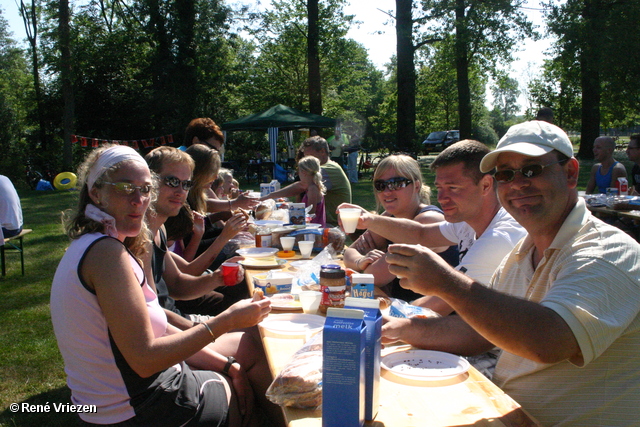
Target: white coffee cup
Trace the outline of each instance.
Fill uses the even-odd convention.
[[[313,248],[315,242],[313,241],[300,241],[299,240],[298,245],[302,258],[310,258]]]
[[[295,237],[283,236],[285,237],[280,237],[280,242],[284,251],[290,251],[292,250],[295,243]]]
[[[303,291],[299,293],[299,297],[302,307],[304,313],[311,314],[316,314],[319,308],[319,305],[321,301],[322,293],[315,291]]]
[[[348,234],[352,233],[356,231],[358,221],[362,211],[357,208],[343,208],[339,210],[339,214],[343,229]]]

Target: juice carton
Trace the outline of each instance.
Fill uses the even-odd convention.
[[[268,184],[269,186],[269,193],[277,191],[281,189],[281,185],[279,181],[277,180],[273,180]]]
[[[296,225],[306,225],[305,203],[291,203],[289,209],[289,219],[291,224]]]
[[[361,298],[374,299],[374,278],[373,274],[361,274],[355,273],[351,275],[351,287],[350,291],[352,297]]]
[[[275,190],[271,190],[271,185],[268,183],[261,183],[260,186],[260,197],[266,196],[272,192]]]
[[[348,426],[352,427],[364,425],[365,408],[365,379],[366,325],[364,321],[364,310],[337,308],[328,308],[327,315],[323,331],[322,418],[322,427]]]
[[[368,299],[348,297],[345,301],[345,308],[364,310],[364,320],[366,325],[365,344],[366,348],[365,353],[365,420],[373,420],[378,413],[379,401],[380,370],[381,346],[381,338],[382,316],[379,308],[380,302],[376,299]]]
[[[616,186],[618,189],[618,194],[622,196],[623,195],[628,195],[628,182],[627,178],[618,178],[617,181]]]

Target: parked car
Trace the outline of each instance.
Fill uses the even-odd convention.
[[[441,131],[431,132],[428,136],[422,143],[424,151],[428,152],[433,151],[441,150],[456,142],[460,140],[459,130],[451,130],[447,131]]]

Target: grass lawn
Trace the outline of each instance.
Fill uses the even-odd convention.
[[[30,413],[21,411],[14,413],[9,410],[10,403],[41,405],[65,404],[70,402],[70,393],[66,386],[62,360],[53,334],[49,311],[49,297],[51,282],[57,265],[68,243],[68,239],[63,235],[60,218],[60,212],[74,206],[76,202],[75,192],[39,192],[26,190],[20,192],[26,228],[32,228],[34,232],[24,238],[25,252],[25,277],[21,276],[18,255],[7,253],[7,276],[0,279],[0,382],[0,426],[68,426],[77,424],[76,415],[50,412]],[[353,202],[369,209],[376,208],[370,179],[366,179],[353,186]],[[427,166],[434,157],[425,155],[420,159],[427,184],[433,184],[433,175]],[[592,162],[582,162],[579,189],[585,188]],[[626,159],[625,153],[617,153],[615,158]],[[625,162],[629,171],[630,164]]]

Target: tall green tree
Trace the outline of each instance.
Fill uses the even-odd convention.
[[[498,63],[505,65],[512,61],[512,50],[516,43],[527,37],[538,37],[521,9],[525,0],[487,0],[483,1],[461,0],[421,0],[424,11],[431,11],[434,23],[427,31],[445,35],[455,35],[455,60],[458,95],[459,127],[462,138],[472,137],[473,121],[473,112],[470,79],[470,69],[475,66],[488,73],[495,70]]]
[[[493,104],[501,113],[504,121],[510,120],[518,111],[520,107],[517,103],[518,96],[520,95],[519,85],[517,80],[508,76],[504,71],[498,73],[494,80],[494,84],[491,89],[493,98]]]
[[[287,0],[272,1],[272,7],[262,15],[260,23],[251,33],[255,38],[258,55],[253,73],[243,88],[248,99],[259,99],[259,105],[251,104],[252,112],[259,108],[264,109],[280,103],[311,112],[308,45],[309,21],[307,3]],[[352,40],[345,38],[354,16],[343,13],[344,0],[331,0],[318,3],[318,53],[323,114],[339,118],[367,117],[382,76],[368,59],[364,47]]]
[[[40,0],[33,0],[29,3],[21,0],[19,9],[23,22],[30,48],[31,60],[31,70],[33,77],[33,82],[35,97],[35,102],[37,107],[38,129],[38,139],[35,143],[41,150],[46,151],[51,148],[49,145],[49,138],[46,127],[45,116],[45,108],[41,82],[41,67],[38,46],[38,42],[40,26]]]
[[[640,95],[638,85],[632,83],[640,79],[640,72],[636,65],[640,59],[640,33],[637,29],[637,24],[640,17],[640,3],[632,0],[569,0],[561,4],[549,4],[551,11],[548,17],[549,31],[556,36],[555,55],[552,61],[545,67],[549,70],[555,70],[562,79],[561,86],[576,88],[581,98],[580,128],[581,140],[578,156],[582,158],[593,158],[592,150],[593,142],[600,134],[602,126],[621,126],[633,124],[640,115],[637,99]],[[580,72],[576,78],[574,69]]]
[[[307,39],[307,56],[308,70],[309,92],[309,100],[310,112],[321,115],[323,113],[322,102],[321,76],[320,65],[319,45],[320,41],[319,38],[320,34],[319,27],[319,0],[307,0],[307,20],[308,24]]]
[[[0,143],[0,149],[3,153],[0,157],[0,173],[11,178],[13,182],[18,182],[24,178],[25,162],[28,152],[28,147],[24,136],[32,130],[27,120],[33,92],[32,82],[25,51],[19,48],[9,32],[7,20],[4,18],[2,9],[0,8]]]

